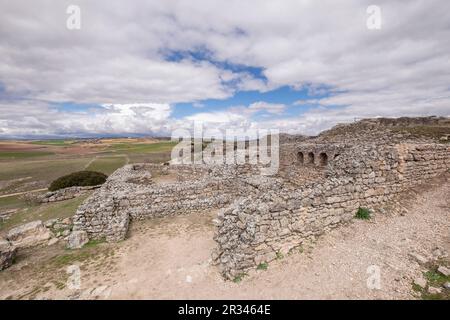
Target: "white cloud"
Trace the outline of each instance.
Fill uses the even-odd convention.
[[[271,114],[281,114],[285,111],[286,107],[285,105],[281,104],[277,104],[269,103],[262,101],[257,101],[259,102],[252,103],[248,108],[249,112],[254,112],[265,111]]]
[[[280,2],[256,0],[250,1],[231,0],[223,1],[198,0],[190,3],[181,0],[120,2],[76,0],[81,9],[81,31],[66,30],[66,7],[74,1],[26,0],[0,1],[2,9],[0,13],[0,133],[104,132],[117,130],[163,132],[181,123],[171,117],[170,106],[177,102],[197,102],[206,99],[225,99],[238,90],[254,90],[265,91],[286,85],[308,89],[311,99],[306,102],[319,105],[300,116],[280,119],[287,106],[262,102],[215,112],[203,108],[201,112],[188,118],[237,125],[255,125],[252,116],[259,112],[277,117],[257,121],[260,126],[275,125],[282,129],[315,132],[339,121],[350,121],[354,116],[449,115],[450,95],[450,8],[447,0],[414,0],[397,2],[380,0],[376,3],[381,9],[383,22],[381,30],[367,30],[366,25],[368,1],[308,1],[288,0]],[[186,58],[179,61],[166,61],[164,53],[178,50],[186,52],[204,50],[210,59],[260,68],[267,80],[263,80],[246,71],[231,71],[211,62]],[[54,103],[69,102],[114,105],[88,114],[57,110],[44,102]],[[10,97],[26,99],[12,105]]]
[[[97,134],[101,135],[128,134],[141,133],[139,134],[160,133],[170,134],[171,129],[168,124],[172,110],[169,104],[128,104],[106,105],[99,108],[93,108],[76,112],[62,110],[44,103],[38,103],[25,101],[12,104],[8,103],[0,103],[0,112],[5,119],[1,120],[2,136],[25,137],[35,135],[43,136],[48,135],[82,135]]]

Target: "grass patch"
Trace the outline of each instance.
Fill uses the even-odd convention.
[[[276,254],[276,259],[278,259],[279,260],[284,258],[284,255],[279,251],[277,251]]]
[[[422,300],[450,300],[450,290],[443,287],[446,282],[450,282],[450,276],[446,276],[437,271],[439,265],[448,266],[448,262],[441,260],[434,264],[429,264],[429,270],[423,273],[424,277],[427,281],[427,285],[425,289],[413,283],[412,286],[413,290],[420,293]],[[442,290],[441,293],[431,293],[427,291],[429,287],[439,288]]]
[[[64,146],[69,145],[74,143],[74,141],[72,140],[54,139],[52,140],[45,140],[31,141],[30,144],[36,145],[55,146]]]
[[[83,248],[89,248],[94,247],[98,245],[106,242],[106,239],[103,238],[103,239],[94,240],[96,239],[90,240],[89,241],[89,242],[84,245]]]
[[[0,198],[0,211],[5,211],[11,209],[16,209],[16,208],[20,209],[29,206],[29,202],[27,200],[20,196],[7,196],[9,197],[4,197]]]
[[[74,264],[75,262],[79,262],[80,263],[85,261],[89,259],[94,256],[95,256],[95,253],[90,251],[91,250],[86,250],[82,251],[73,251],[70,253],[57,256],[50,260],[50,262],[54,267],[59,268],[60,268]]]
[[[247,274],[245,273],[241,273],[237,275],[236,275],[233,280],[234,283],[240,283]]]
[[[363,220],[369,220],[371,218],[371,214],[369,209],[360,207],[357,211],[355,215],[355,218]]]
[[[63,218],[72,217],[81,203],[88,197],[88,195],[84,195],[79,197],[64,201],[46,204],[39,205],[30,207],[26,207],[19,211],[11,215],[9,219],[0,224],[0,230],[10,229],[21,224],[37,220],[41,220],[44,222],[47,220],[55,218]],[[0,198],[1,201],[6,198]]]
[[[17,151],[13,152],[7,151],[4,151],[0,152],[0,160],[17,159],[24,159],[37,157],[50,156],[55,154],[53,152],[35,151]]]
[[[118,157],[100,157],[94,160],[86,169],[86,170],[99,172],[109,175],[119,168],[125,165],[126,163],[126,158],[117,156]]]
[[[128,154],[130,161],[130,163],[160,163],[168,161],[171,159],[171,153],[170,151],[166,151],[164,152],[159,152],[144,154]]]
[[[74,159],[62,159],[46,160],[24,161],[20,161],[2,162],[0,169],[0,180],[10,180],[29,177],[33,178],[22,183],[27,183],[31,181],[36,181],[43,180],[49,182],[59,177],[69,173],[82,170],[84,167],[92,158],[78,158]]]
[[[268,264],[267,262],[263,262],[261,263],[257,266],[257,270],[267,270],[268,268]]]

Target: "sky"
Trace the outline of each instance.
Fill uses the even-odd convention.
[[[276,129],[282,132],[313,135],[338,123],[369,117],[450,115],[450,2],[446,0],[365,1],[307,0],[266,1],[262,0],[164,0],[129,1],[107,0],[32,0],[0,0],[0,138],[127,136],[168,136],[179,128],[192,128],[194,121],[212,129]],[[367,23],[373,12],[366,12],[370,4],[380,8],[380,28],[368,28]],[[79,8],[79,29],[67,28],[67,22],[75,16],[66,10],[73,5]]]

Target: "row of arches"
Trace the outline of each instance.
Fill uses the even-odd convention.
[[[314,164],[316,163],[315,158],[315,154],[312,152],[307,153],[306,155],[302,152],[298,152],[297,155],[297,162],[301,164]],[[324,152],[323,152],[319,154],[318,160],[318,164],[321,166],[326,166],[328,163],[328,155]]]

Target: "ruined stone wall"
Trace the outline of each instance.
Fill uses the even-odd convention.
[[[74,198],[83,195],[92,190],[99,188],[101,186],[74,186],[76,187],[71,187],[65,188],[55,191],[48,192],[43,195],[43,196],[38,199],[42,203],[48,203],[62,201]]]
[[[85,230],[91,239],[105,238],[109,241],[117,241],[125,238],[130,220],[168,216],[215,208],[222,208],[216,223],[217,227],[215,238],[217,245],[213,258],[226,278],[232,278],[238,274],[261,263],[273,260],[279,252],[284,254],[296,246],[352,219],[359,207],[372,208],[387,201],[403,190],[450,169],[450,146],[445,144],[423,143],[386,143],[334,144],[314,143],[310,140],[304,143],[283,144],[280,149],[281,166],[278,175],[264,176],[258,166],[251,165],[229,166],[154,165],[148,164],[124,166],[108,178],[107,182],[81,205],[74,218],[74,230]],[[314,161],[308,161],[305,155],[314,154]],[[327,155],[324,162],[321,153]],[[303,158],[298,156],[299,152],[303,153]]]
[[[327,179],[294,187],[288,183],[284,183],[274,178],[266,183],[273,186],[270,191],[261,192],[256,196],[249,197],[235,201],[232,205],[221,212],[217,221],[217,231],[215,236],[218,246],[213,256],[226,278],[231,278],[263,262],[268,262],[276,258],[278,252],[285,254],[290,250],[305,241],[312,239],[333,228],[352,219],[359,207],[371,208],[377,204],[385,202],[402,190],[448,170],[450,166],[450,149],[449,145],[433,144],[402,144],[382,146],[370,145],[347,148],[329,163],[326,170]]]
[[[125,238],[130,219],[135,220],[181,214],[207,209],[220,208],[227,206],[235,199],[243,194],[248,195],[255,191],[250,179],[246,182],[247,177],[255,176],[258,169],[252,166],[222,166],[216,167],[176,165],[172,166],[142,165],[128,165],[116,171],[116,172],[108,178],[107,182],[79,207],[74,218],[74,230],[85,230],[91,239],[105,238],[109,241],[117,241]],[[156,179],[170,174],[169,170],[177,174],[174,181],[154,183]]]

